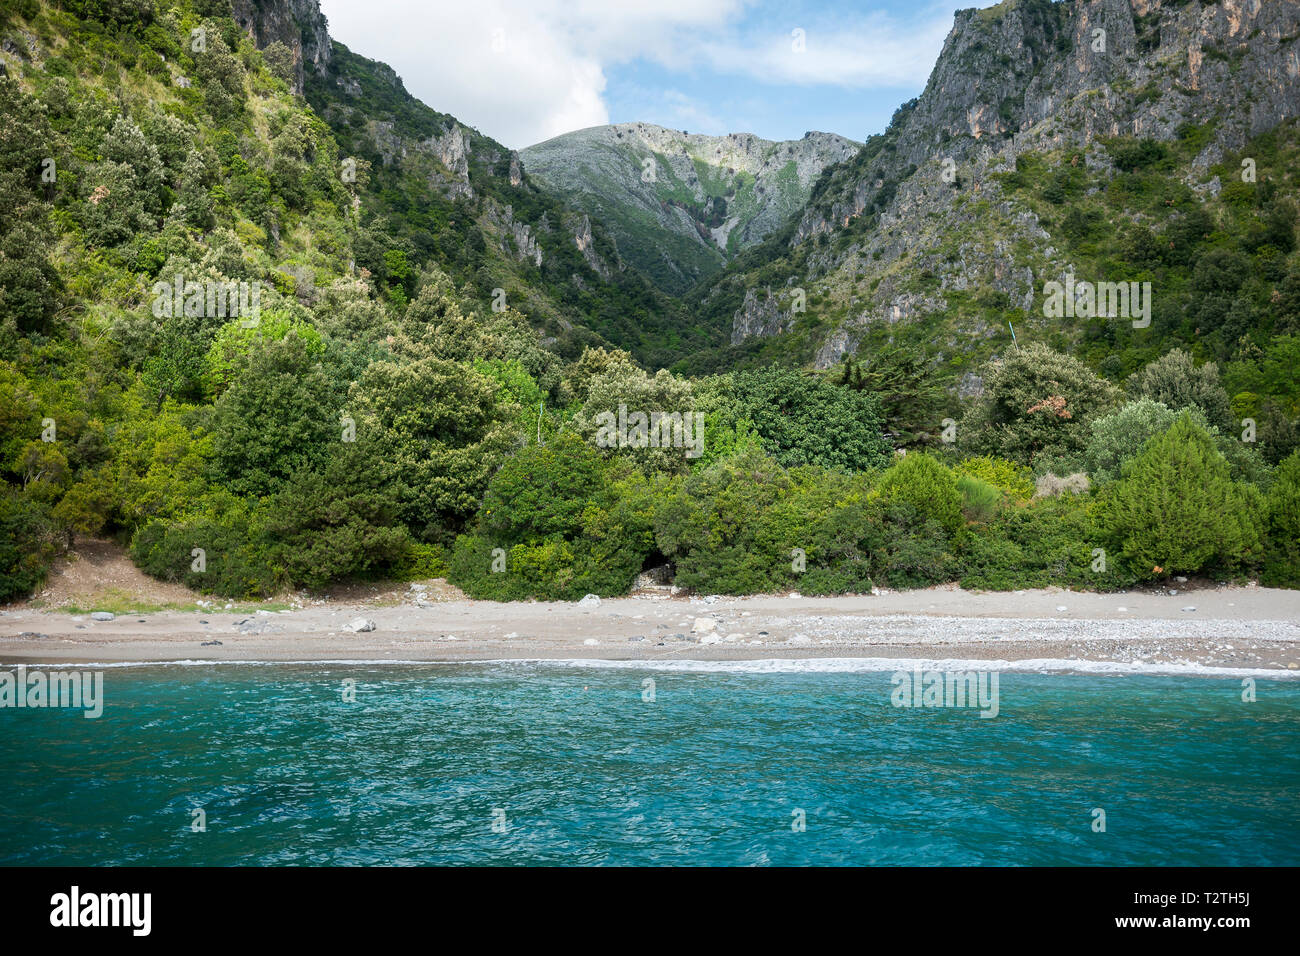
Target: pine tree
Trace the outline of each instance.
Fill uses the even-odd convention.
[[[1258,554],[1261,545],[1263,499],[1255,487],[1232,481],[1228,462],[1218,451],[1210,434],[1185,413],[1162,435],[1152,439],[1142,454],[1124,466],[1123,478],[1107,490],[1100,520],[1137,576],[1149,578],[1177,573],[1195,573],[1215,567],[1234,567]]]

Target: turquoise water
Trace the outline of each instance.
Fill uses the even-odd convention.
[[[238,665],[107,668],[104,716],[90,721],[74,710],[0,709],[0,863],[204,865],[365,864],[997,864],[1294,865],[1300,863],[1300,682],[1260,680],[1255,703],[1241,702],[1241,679],[1001,674],[999,716],[981,720],[976,710],[893,708],[889,672],[716,672],[530,663],[463,665]],[[1093,833],[1093,807],[1106,810],[1106,833]],[[356,680],[356,703],[343,701],[343,679]],[[206,813],[206,832],[191,832],[195,807]],[[645,678],[655,680],[655,701],[643,701]],[[505,832],[493,832],[495,809],[504,810]],[[791,828],[802,809],[807,829]]]

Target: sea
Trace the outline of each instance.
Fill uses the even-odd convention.
[[[990,663],[841,660],[719,662],[211,663],[50,666],[41,670],[103,672],[102,715],[88,718],[76,707],[0,707],[0,865],[323,866],[401,865],[1032,866],[1042,865],[1275,866],[1300,864],[1300,681],[1272,672],[1002,670],[996,673],[996,713],[938,689],[929,701],[918,691],[931,673],[981,669],[988,689]]]

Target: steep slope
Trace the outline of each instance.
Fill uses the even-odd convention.
[[[524,167],[538,182],[607,225],[621,255],[666,291],[679,294],[700,280],[716,273],[739,251],[760,242],[806,204],[812,185],[825,167],[852,157],[861,145],[836,134],[809,132],[800,140],[775,142],[740,132],[721,137],[692,134],[643,123],[628,123],[573,131],[520,151]]]
[[[657,290],[623,260],[599,223],[535,185],[512,150],[412,97],[391,68],[331,41],[328,56],[294,50],[294,61],[303,65],[305,98],[329,125],[343,153],[360,161],[360,175],[369,183],[369,213],[402,240],[402,251],[415,270],[430,262],[454,277],[465,295],[488,309],[502,298],[547,332],[550,344],[563,355],[576,355],[584,345],[610,343],[627,349],[649,364],[664,364],[690,350],[712,343],[683,321],[677,303]],[[318,37],[316,4],[294,1],[311,9],[294,13],[304,17],[302,36]],[[375,257],[365,266],[382,274],[386,263]]]
[[[1286,164],[1293,154],[1259,138],[1300,113],[1300,5],[1295,2],[1148,0],[1008,0],[989,9],[960,11],[922,96],[900,108],[886,133],[872,138],[854,158],[825,171],[803,213],[692,296],[693,311],[730,335],[731,349],[698,358],[695,367],[781,357],[830,367],[844,356],[900,340],[929,348],[955,374],[1011,344],[1007,322],[1068,347],[1097,332],[1099,320],[1047,318],[1042,311],[1044,283],[1071,273],[1093,281],[1155,281],[1157,321],[1141,342],[1120,341],[1114,352],[1184,343],[1205,355],[1226,359],[1236,341],[1223,334],[1210,344],[1189,312],[1197,305],[1188,273],[1216,225],[1233,237],[1272,215],[1294,220],[1295,183]],[[1125,255],[1117,240],[1128,229],[1174,228],[1207,212],[1211,226],[1180,250],[1181,260],[1154,264]],[[1259,188],[1218,199],[1247,157],[1255,159]],[[1129,340],[1134,332],[1112,321],[1104,335]],[[1040,169],[1045,193],[1021,188]],[[1125,354],[1112,372],[1135,363]],[[1234,154],[1250,143],[1259,155]]]

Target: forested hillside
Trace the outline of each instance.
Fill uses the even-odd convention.
[[[507,149],[410,97],[390,69],[333,43],[312,0],[25,1],[7,5],[0,26],[0,511],[0,601],[25,597],[77,536],[114,537],[148,573],[214,594],[265,596],[352,579],[449,577],[476,598],[569,598],[626,591],[639,571],[660,566],[682,588],[740,593],[786,587],[824,594],[958,580],[973,587],[1122,587],[1188,573],[1300,585],[1300,404],[1294,116],[1198,123],[1025,141],[1013,157],[960,158],[954,180],[891,180],[916,104],[853,159],[825,171],[803,211],[683,303],[668,298],[619,257],[602,226],[535,185]],[[1149,322],[1084,315],[1072,290],[1068,315],[1045,315],[1046,283],[1066,276],[1151,284]],[[1084,33],[1043,25],[1044,4],[1023,0],[979,16],[1037,16],[1044,58],[1075,56]],[[867,262],[905,308],[851,326]],[[788,311],[795,288],[807,291],[807,311]],[[1149,5],[1178,19],[1181,4]]]

